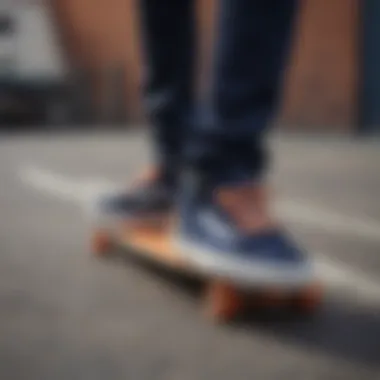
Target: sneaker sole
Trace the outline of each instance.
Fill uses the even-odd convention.
[[[311,261],[307,259],[298,265],[290,265],[286,266],[282,264],[265,262],[257,260],[235,260],[222,255],[218,252],[190,242],[175,238],[173,243],[183,257],[191,264],[197,267],[203,272],[208,275],[223,277],[237,283],[241,286],[245,287],[256,286],[281,286],[289,289],[303,287],[313,282],[316,278]]]

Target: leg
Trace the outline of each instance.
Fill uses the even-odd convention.
[[[141,26],[145,65],[144,80],[144,99],[152,126],[154,138],[154,145],[156,153],[154,173],[138,181],[137,186],[127,194],[122,193],[103,199],[99,202],[100,214],[113,215],[145,217],[166,211],[172,207],[181,155],[184,130],[187,128],[188,117],[193,104],[193,51],[194,45],[193,16],[193,0],[139,0]]]
[[[215,78],[211,99],[211,123],[198,126],[193,140],[187,147],[188,162],[190,168],[187,182],[181,190],[179,243],[183,252],[192,260],[211,272],[233,277],[244,282],[283,284],[302,284],[310,280],[309,266],[302,252],[271,223],[261,202],[266,195],[262,188],[266,159],[263,144],[263,136],[269,122],[275,111],[279,86],[296,7],[294,0],[224,0],[221,4],[219,39],[215,68]]]
[[[210,116],[207,123],[199,124],[194,134],[193,146],[188,147],[193,155],[188,158],[197,165],[196,160],[210,164],[214,163],[212,172],[217,178],[220,174],[227,181],[244,180],[259,176],[264,169],[266,161],[263,143],[263,135],[276,110],[278,93],[288,49],[296,7],[296,0],[221,0],[218,30],[218,38],[210,103]],[[221,168],[222,174],[217,168]],[[218,181],[223,179],[214,178]]]
[[[195,33],[194,28],[194,0],[140,0],[141,6],[141,13],[142,32],[146,66],[145,74],[144,93],[145,104],[152,123],[156,153],[156,159],[161,167],[171,175],[178,169],[174,164],[178,164],[181,153],[184,132],[189,122],[189,118],[193,104],[193,91],[194,79],[193,70]]]

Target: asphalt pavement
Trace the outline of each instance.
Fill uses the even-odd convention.
[[[91,227],[84,215],[89,198],[116,185],[126,186],[149,160],[147,137],[137,133],[111,133],[91,134],[38,134],[1,136],[0,143],[0,380],[163,379],[167,380],[280,379],[380,379],[380,141],[337,138],[277,136],[270,141],[274,157],[271,178],[276,194],[275,212],[316,258],[326,289],[326,300],[320,312],[313,318],[304,320],[274,316],[251,316],[228,326],[213,325],[202,317],[197,290],[177,278],[148,268],[128,259],[97,260],[87,250]]]

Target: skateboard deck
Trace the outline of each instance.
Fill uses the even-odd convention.
[[[97,256],[105,256],[111,253],[113,247],[118,246],[126,249],[130,252],[144,259],[165,267],[177,272],[201,278],[205,282],[204,293],[204,307],[206,315],[216,321],[223,322],[231,320],[248,308],[253,307],[265,308],[270,307],[289,307],[298,313],[307,314],[313,314],[318,308],[322,299],[322,290],[320,284],[313,282],[300,288],[295,288],[291,290],[278,287],[259,286],[244,287],[244,289],[232,280],[208,274],[184,258],[172,244],[170,238],[171,224],[169,218],[153,223],[140,224],[126,221],[119,221],[111,228],[96,228],[93,232],[91,246],[92,252]]]

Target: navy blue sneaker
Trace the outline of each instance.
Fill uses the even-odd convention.
[[[307,284],[313,279],[312,266],[305,253],[296,246],[286,233],[277,227],[267,227],[250,231],[242,226],[227,206],[229,202],[221,202],[216,189],[210,188],[192,178],[185,185],[180,194],[179,223],[175,238],[179,250],[187,260],[209,274],[226,277],[243,285],[267,285],[295,287]],[[234,203],[240,203],[241,212],[246,216],[254,211],[247,202],[249,196],[244,199],[240,196],[231,196],[229,204],[234,207]]]
[[[146,221],[158,219],[170,211],[174,204],[175,186],[173,178],[156,173],[140,181],[128,191],[110,194],[97,200],[94,212],[99,222],[109,220],[114,221],[115,219],[130,220]]]

